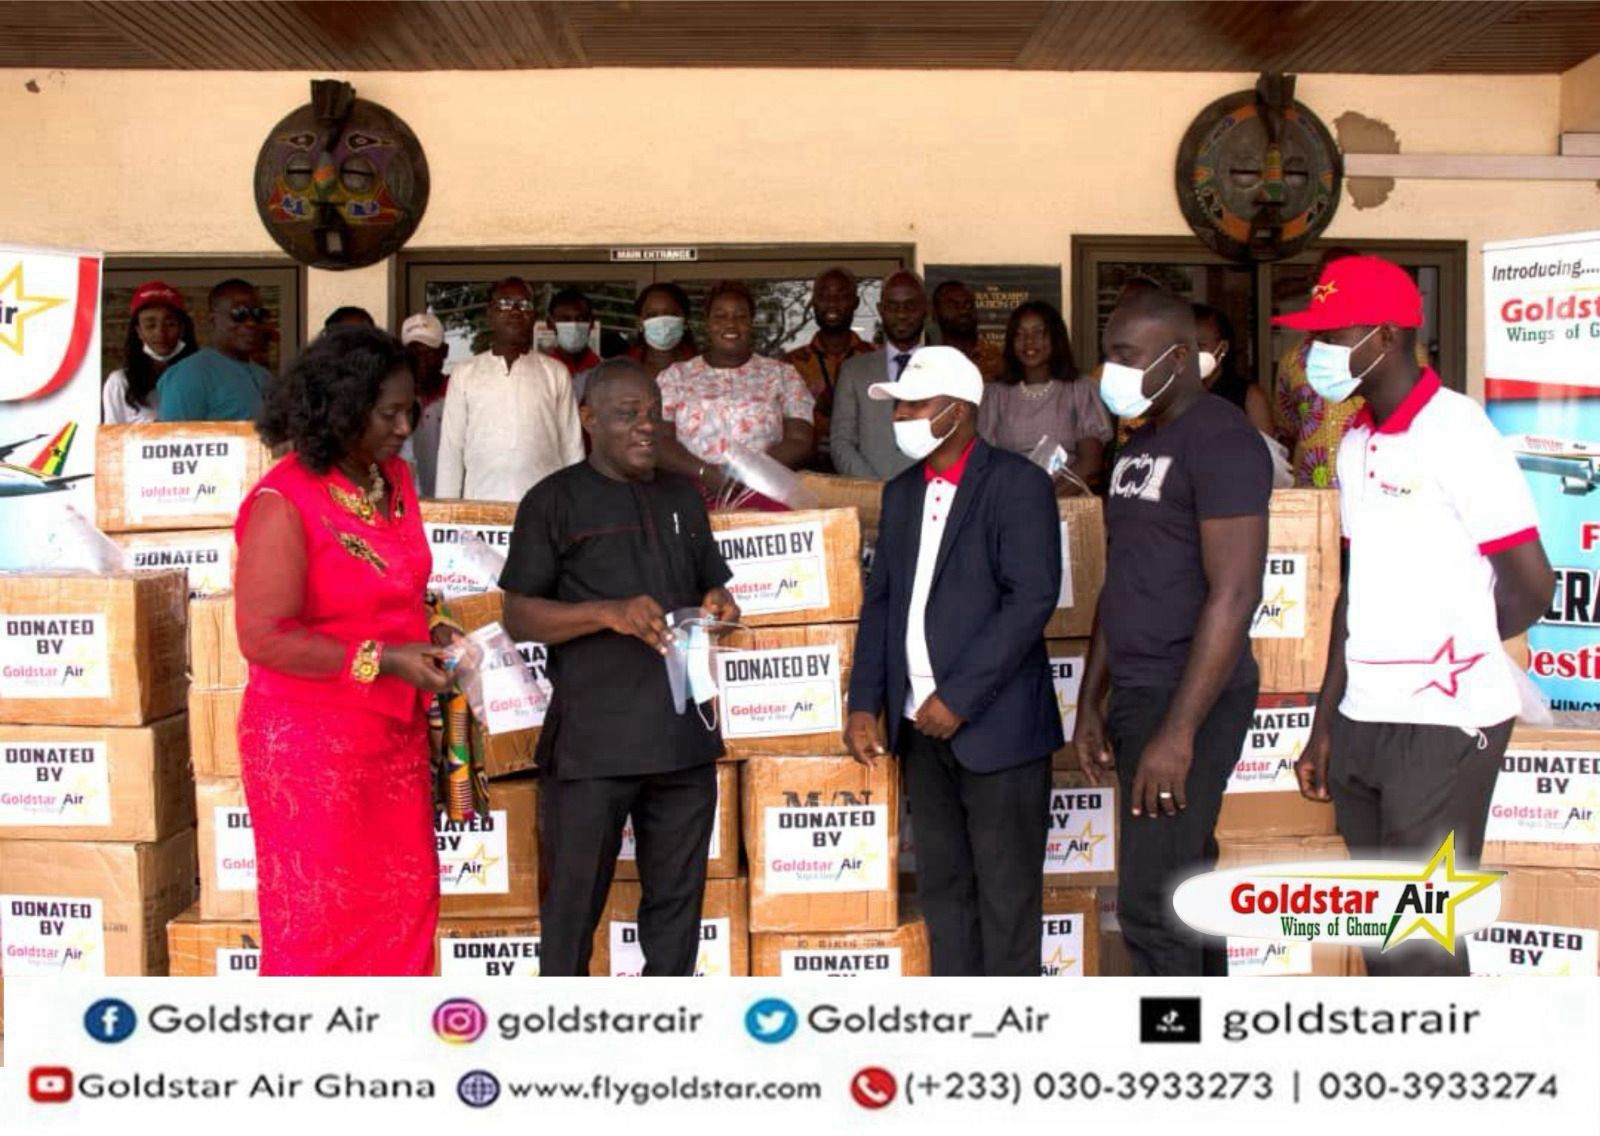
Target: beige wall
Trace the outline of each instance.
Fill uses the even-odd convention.
[[[1171,183],[1175,150],[1186,126],[1207,101],[1253,82],[1249,75],[964,72],[642,71],[517,72],[348,75],[363,96],[388,105],[408,121],[426,148],[433,180],[431,204],[412,246],[744,241],[911,241],[923,261],[1062,263],[1069,278],[1073,233],[1184,234]],[[250,173],[259,143],[279,117],[308,98],[306,76],[280,73],[0,72],[0,120],[7,124],[8,153],[27,165],[0,190],[0,240],[103,248],[110,253],[275,252],[252,207]],[[1388,123],[1407,152],[1553,153],[1563,107],[1562,77],[1436,77],[1302,76],[1298,96],[1329,122],[1350,109]],[[1487,240],[1593,228],[1600,196],[1594,183],[1408,182],[1376,210],[1341,209],[1327,236],[1350,243],[1369,237],[1470,240],[1470,383],[1479,386],[1479,246]],[[311,272],[307,311],[313,327],[338,303],[357,303],[387,315],[387,267],[353,273]]]
[[[1600,54],[1563,74],[1560,119],[1561,130],[1571,132],[1600,132]]]

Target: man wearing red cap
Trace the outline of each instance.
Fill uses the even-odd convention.
[[[1306,378],[1321,397],[1337,404],[1359,392],[1367,404],[1353,419],[1339,450],[1345,585],[1335,611],[1328,663],[1311,739],[1296,767],[1303,795],[1334,803],[1339,831],[1356,858],[1427,860],[1453,832],[1456,856],[1477,863],[1495,780],[1520,705],[1513,664],[1500,645],[1535,623],[1550,601],[1555,579],[1538,538],[1536,508],[1512,453],[1476,401],[1443,387],[1437,374],[1414,360],[1415,339],[1423,320],[1421,295],[1405,270],[1377,257],[1341,259],[1324,269],[1306,310],[1274,321],[1310,334]],[[1466,975],[1469,969],[1461,940],[1452,955],[1427,940],[1366,952],[1370,975]]]

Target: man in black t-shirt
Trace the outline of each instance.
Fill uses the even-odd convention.
[[[1124,446],[1111,474],[1106,504],[1108,563],[1082,689],[1074,738],[1079,764],[1092,782],[1114,765],[1125,810],[1119,844],[1119,918],[1136,975],[1178,976],[1225,973],[1225,956],[1217,945],[1183,928],[1171,910],[1171,890],[1181,879],[1214,866],[1217,854],[1214,831],[1226,784],[1251,722],[1260,680],[1248,643],[1249,623],[1259,603],[1266,555],[1272,464],[1264,443],[1237,407],[1204,391],[1198,371],[1195,322],[1189,305],[1166,292],[1133,295],[1117,307],[1105,331],[1102,396],[1117,416],[1148,418]]]
[[[661,396],[639,364],[618,358],[592,371],[579,417],[593,447],[588,459],[551,475],[528,492],[519,506],[504,574],[506,628],[515,640],[547,643],[553,695],[539,743],[541,859],[548,889],[541,901],[541,975],[578,977],[588,973],[592,940],[609,891],[626,818],[633,817],[642,899],[637,921],[647,976],[691,976],[696,968],[707,857],[717,804],[714,762],[723,752],[719,735],[693,707],[679,715],[672,699],[663,657],[669,639],[665,613],[701,606],[717,619],[738,620],[738,607],[723,586],[731,575],[713,540],[702,498],[689,480],[655,470]]]

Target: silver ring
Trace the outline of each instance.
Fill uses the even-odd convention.
[[[1173,798],[1173,793],[1169,791],[1158,791],[1158,798],[1164,800]]]

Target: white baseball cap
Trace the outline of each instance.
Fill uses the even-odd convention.
[[[869,397],[874,400],[918,401],[938,396],[946,396],[975,404],[981,404],[984,386],[982,375],[977,366],[960,350],[951,346],[937,345],[924,347],[915,351],[897,381],[875,383],[868,387]]]
[[[401,344],[420,343],[426,346],[436,348],[442,345],[444,340],[444,331],[441,321],[430,311],[409,316],[402,325],[401,336]]]

